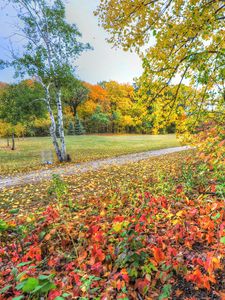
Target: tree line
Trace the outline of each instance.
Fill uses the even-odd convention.
[[[175,125],[172,123],[156,131],[153,113],[145,106],[141,102],[138,94],[133,85],[127,84],[121,84],[115,81],[103,82],[95,85],[85,82],[79,80],[74,77],[66,84],[62,88],[62,105],[64,129],[66,134],[71,135],[76,135],[96,133],[171,133],[175,131]],[[41,84],[37,81],[29,79],[16,84],[0,84],[0,136],[3,137],[15,136],[19,137],[30,136],[45,136],[49,135],[49,129],[51,122],[45,103],[42,99],[45,95]],[[57,106],[53,104],[52,109],[55,116],[57,113]],[[58,123],[56,123],[56,136],[60,136]]]

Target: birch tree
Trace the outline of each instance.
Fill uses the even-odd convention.
[[[74,66],[75,59],[85,50],[90,49],[90,45],[79,42],[81,34],[75,24],[70,24],[66,21],[65,10],[65,6],[62,0],[10,0],[10,2],[15,8],[18,13],[18,17],[20,21],[21,27],[16,33],[25,38],[26,42],[23,48],[24,50],[20,56],[13,53],[13,59],[8,64],[15,67],[16,75],[23,75],[27,74],[35,78],[42,86],[46,96],[41,100],[45,102],[51,121],[50,133],[57,156],[60,162],[66,161],[67,159],[63,120],[62,95],[62,88],[66,81],[73,76],[75,71]],[[57,109],[56,117],[53,112],[53,104]],[[58,128],[60,141],[57,140],[57,126]]]

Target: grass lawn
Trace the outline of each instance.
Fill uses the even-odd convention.
[[[132,153],[145,151],[179,146],[179,143],[175,135],[114,135],[93,135],[91,136],[70,136],[66,137],[67,147],[67,151],[71,156],[73,162],[79,162],[86,161]],[[42,167],[42,160],[41,155],[42,151],[50,151],[54,152],[50,137],[39,137],[37,138],[28,138],[16,140],[16,150],[12,151],[6,148],[6,140],[0,138],[0,174],[10,174],[18,172],[24,172],[31,169],[38,169]]]

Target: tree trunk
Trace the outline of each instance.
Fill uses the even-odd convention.
[[[46,99],[47,109],[50,117],[51,123],[50,129],[50,133],[54,147],[57,157],[60,162],[64,161],[63,160],[62,154],[57,140],[56,129],[56,124],[54,116],[50,103],[50,97],[48,88],[45,88],[46,94]]]
[[[15,150],[15,140],[14,131],[12,134],[12,145],[11,150]]]
[[[57,107],[58,121],[59,133],[61,144],[61,152],[63,161],[66,161],[67,159],[66,150],[65,137],[64,132],[63,115],[62,107],[61,94],[61,89],[59,88],[56,93],[56,101]]]
[[[77,105],[73,105],[72,107],[74,118],[76,117],[77,111],[78,106]]]
[[[7,136],[7,147],[11,146],[9,144],[9,136]]]
[[[115,133],[115,124],[113,120],[112,123],[112,133]]]
[[[48,110],[49,114],[51,120],[50,133],[52,140],[53,144],[57,157],[59,161],[59,162],[63,162],[63,158],[62,155],[57,139],[56,130],[56,126],[55,119],[53,113],[50,106],[49,108],[48,106]]]

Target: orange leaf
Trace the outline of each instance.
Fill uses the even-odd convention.
[[[153,251],[154,258],[156,261],[158,263],[164,260],[165,259],[165,255],[164,254],[161,250],[160,248],[155,247],[151,250]]]

